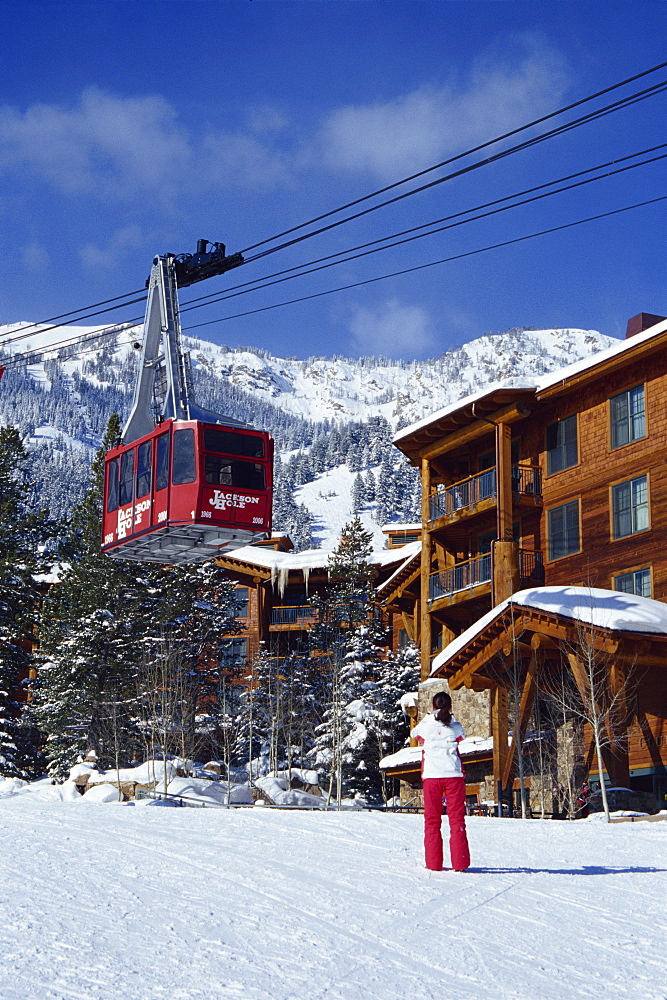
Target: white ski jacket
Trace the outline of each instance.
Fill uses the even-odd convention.
[[[422,746],[422,778],[436,778],[463,777],[463,768],[457,744],[466,737],[463,727],[452,717],[448,726],[438,722],[433,714],[427,714],[410,733]]]

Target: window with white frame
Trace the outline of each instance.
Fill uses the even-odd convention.
[[[612,487],[613,538],[617,539],[649,529],[649,511],[648,482],[646,474]]]
[[[645,406],[645,393],[643,384],[618,394],[610,398],[611,447],[614,449],[644,437],[646,433]]]
[[[647,567],[616,575],[613,579],[613,584],[614,590],[647,598],[651,598],[651,575],[650,568]]]
[[[558,559],[580,551],[579,500],[574,500],[549,510],[547,515],[548,523],[548,551],[550,560]]]
[[[573,466],[577,464],[578,460],[577,429],[577,419],[576,414],[564,419],[547,425],[546,431],[547,469],[549,475]]]

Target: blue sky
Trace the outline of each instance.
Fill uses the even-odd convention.
[[[247,247],[663,61],[667,15],[663,2],[459,0],[135,0],[5,3],[0,6],[4,72],[0,111],[0,237],[4,270],[0,299],[0,322],[35,321],[143,286],[154,253],[194,251],[198,237],[225,242],[230,252]],[[591,328],[620,337],[631,314],[666,311],[663,203],[305,302],[234,319],[229,316],[446,258],[666,194],[664,160],[563,194],[276,286],[182,314],[183,326],[216,343],[260,346],[280,356],[384,354],[405,359],[429,357],[486,332],[517,326]],[[225,289],[663,143],[666,99],[661,95],[400,202],[181,293],[181,302]],[[136,306],[108,317],[120,321],[143,311]],[[665,69],[633,89],[667,78]]]

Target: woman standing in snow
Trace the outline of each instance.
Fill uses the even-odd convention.
[[[450,851],[452,868],[457,871],[463,871],[469,867],[470,859],[465,823],[466,789],[462,763],[457,744],[465,738],[464,729],[453,717],[451,698],[446,692],[439,692],[433,697],[432,710],[412,731],[411,735],[423,747],[422,760],[422,777],[424,808],[424,837],[426,869],[441,870],[443,862],[443,845],[441,827],[443,796],[446,800],[450,832]]]

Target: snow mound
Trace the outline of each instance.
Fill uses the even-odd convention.
[[[0,798],[11,796],[17,794],[28,787],[28,783],[18,778],[0,776]]]
[[[310,808],[324,808],[324,800],[319,796],[294,788],[289,788],[287,779],[268,775],[255,780],[256,787],[265,792],[276,805],[283,806],[296,806]]]

